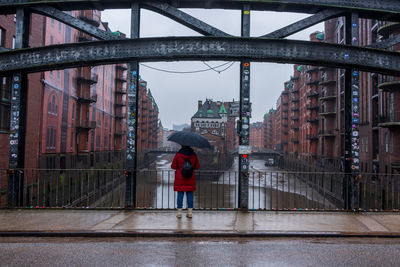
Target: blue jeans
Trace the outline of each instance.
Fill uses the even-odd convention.
[[[187,208],[193,208],[193,192],[189,191],[185,192],[178,192],[177,199],[177,208],[182,210],[183,204],[184,193],[186,193],[187,203]]]

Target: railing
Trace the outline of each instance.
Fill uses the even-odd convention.
[[[32,169],[18,170],[10,171],[2,169],[0,172],[0,207],[21,207],[34,208],[57,207],[69,208],[80,207],[120,207],[123,202],[125,195],[125,176],[123,170],[97,170],[87,169],[65,170]]]
[[[363,210],[398,210],[400,206],[400,175],[378,174],[362,174],[355,179],[348,175],[341,173],[313,172],[256,171],[252,166],[249,175],[248,208],[258,210],[343,210],[345,203],[351,202],[349,195],[354,195],[359,208]],[[16,207],[39,208],[59,207],[68,208],[97,208],[101,207],[112,208],[125,208],[126,176],[124,170],[42,170],[32,169],[8,171],[3,169],[0,173],[0,207]],[[194,209],[212,209],[225,210],[238,208],[238,171],[198,171],[196,175],[196,185]],[[132,183],[132,191],[136,185],[135,195],[130,195],[134,208],[157,209],[175,209],[177,195],[173,188],[175,171],[169,169],[161,170],[146,170],[136,172],[136,183]]]

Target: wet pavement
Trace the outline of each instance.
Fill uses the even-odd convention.
[[[325,236],[385,236],[400,237],[400,213],[356,213],[334,212],[280,212],[258,211],[245,212],[239,211],[207,211],[195,210],[192,219],[184,217],[180,219],[176,219],[176,211],[116,210],[64,210],[41,209],[37,210],[0,210],[0,236],[15,235],[36,235],[51,236],[52,234],[60,236],[76,236],[88,234],[95,236],[195,236]]]
[[[354,238],[314,238],[306,239],[278,238],[270,239],[226,238],[222,239],[208,238],[100,238],[93,239],[80,238],[12,238],[0,238],[0,258],[1,266],[399,266],[400,258],[400,239]]]

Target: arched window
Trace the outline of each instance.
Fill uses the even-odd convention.
[[[52,99],[52,110],[51,110],[54,114],[55,110],[55,97],[53,94]]]

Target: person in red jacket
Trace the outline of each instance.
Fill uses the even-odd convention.
[[[181,218],[182,214],[183,198],[186,191],[187,207],[188,208],[187,215],[188,218],[192,218],[193,200],[193,193],[196,189],[195,172],[200,166],[199,161],[197,156],[191,147],[187,146],[183,146],[175,155],[171,165],[171,168],[175,170],[174,191],[178,191],[177,201],[177,205],[178,211],[177,218]],[[193,171],[191,177],[183,177],[181,172],[185,161],[186,158],[190,161]]]

